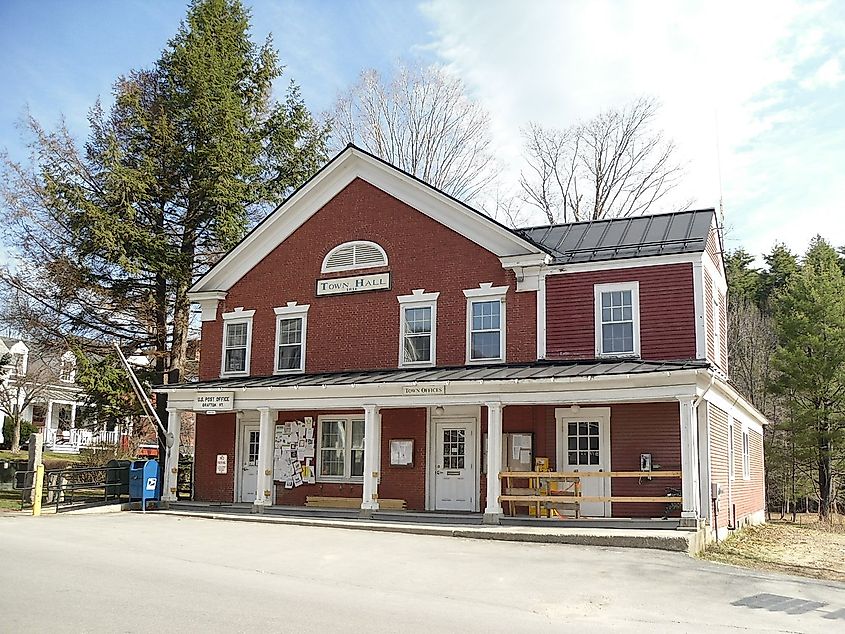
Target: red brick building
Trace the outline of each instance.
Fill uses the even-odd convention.
[[[658,517],[680,513],[683,524],[713,526],[713,493],[717,492],[718,525],[763,519],[762,427],[766,420],[728,383],[726,286],[719,234],[713,210],[512,230],[359,149],[349,146],[270,215],[192,287],[191,299],[202,307],[202,355],[199,382],[165,388],[174,425],[182,410],[196,411],[195,499],[207,501],[254,503],[259,510],[271,505],[355,504],[365,513],[399,505],[411,510],[477,512],[493,523],[505,512],[565,515],[553,495],[577,482],[580,492],[577,514],[587,517]],[[531,472],[544,462],[561,482],[501,479],[486,474]]]

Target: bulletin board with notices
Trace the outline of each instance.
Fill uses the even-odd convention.
[[[314,420],[310,416],[301,421],[289,421],[275,425],[273,472],[274,481],[282,482],[285,489],[290,489],[307,484],[315,484],[315,449],[316,445]]]

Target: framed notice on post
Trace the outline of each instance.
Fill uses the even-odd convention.
[[[390,439],[390,465],[401,467],[413,467],[414,439]]]

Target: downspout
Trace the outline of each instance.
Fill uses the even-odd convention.
[[[706,449],[708,458],[707,463],[708,467],[707,476],[707,492],[706,499],[710,500],[713,512],[716,537],[718,542],[718,527],[716,511],[717,499],[712,497],[712,474],[710,464],[710,436],[709,413],[708,414],[706,422],[706,434],[705,434],[707,445]],[[715,373],[710,372],[710,381],[707,387],[700,395],[695,397],[692,404],[693,410],[697,420],[698,418],[698,406],[715,383]],[[701,474],[701,455],[699,446],[699,453],[697,457],[697,467],[699,471],[699,477]]]
[[[729,450],[728,481],[728,523],[727,527],[728,531],[732,531],[736,530],[736,513],[735,506],[732,495],[732,485],[733,479],[729,476],[733,469],[735,478],[735,464],[736,445],[734,441],[734,432],[736,421],[734,417],[735,406],[740,398],[738,394],[727,412],[731,422],[728,428],[731,438],[729,438],[728,447],[733,449],[732,453]]]

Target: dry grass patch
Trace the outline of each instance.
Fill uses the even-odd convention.
[[[777,521],[757,526],[749,526],[717,545],[712,545],[701,556],[706,559],[739,566],[787,573],[828,580],[845,581],[845,522],[841,516],[829,524],[822,524],[812,516],[799,516],[798,522]]]

